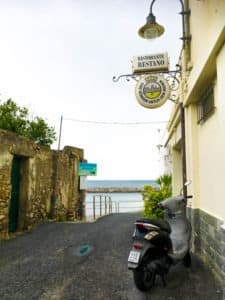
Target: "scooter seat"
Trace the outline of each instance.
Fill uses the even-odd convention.
[[[171,232],[171,227],[169,223],[165,220],[159,220],[147,218],[141,218],[135,221],[137,222],[148,223],[159,227],[161,230],[165,231],[170,234]]]

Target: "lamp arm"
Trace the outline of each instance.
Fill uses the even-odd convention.
[[[185,11],[184,3],[183,0],[179,0],[179,1],[181,5],[182,9],[180,13],[182,17],[182,35],[181,40],[183,40],[183,44],[185,45],[185,41],[190,39],[190,36],[187,36],[185,28],[185,15],[190,15],[190,11],[189,10]],[[152,0],[151,4],[150,5],[150,14],[152,14],[153,6],[156,0]]]
[[[152,14],[152,9],[153,5],[156,0],[152,0],[151,4],[150,5],[150,14]]]
[[[156,0],[152,0],[151,4],[150,5],[150,13],[152,13],[152,9],[154,4]],[[183,0],[179,0],[181,4],[182,8],[182,12],[180,13],[184,13],[184,4]]]

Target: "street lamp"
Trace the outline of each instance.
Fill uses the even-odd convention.
[[[156,18],[153,14],[153,4],[154,4],[156,0],[152,0],[151,4],[150,5],[150,11],[148,17],[147,15],[147,20],[146,24],[139,29],[138,33],[142,38],[149,39],[153,39],[161,36],[164,32],[164,27],[156,22]],[[186,184],[185,184],[187,180],[186,161],[186,147],[185,138],[186,140],[185,133],[185,116],[183,104],[182,102],[179,102],[180,109],[181,131],[182,154],[182,164],[183,186],[183,190],[184,196],[187,196],[187,188]],[[182,17],[182,35],[181,40],[183,40],[183,47],[185,47],[186,43],[186,41],[190,40],[191,36],[187,35],[186,29],[185,16],[189,16],[190,14],[190,10],[185,10],[184,3],[182,0],[179,0],[182,10],[180,13]]]
[[[143,38],[148,39],[152,39],[156,38],[160,36],[164,33],[164,27],[156,22],[156,18],[153,14],[152,10],[154,4],[156,0],[152,0],[150,6],[150,11],[148,17],[147,15],[147,20],[146,24],[139,29],[138,34]],[[184,107],[182,101],[178,102],[175,94],[175,98],[171,97],[169,99],[179,105],[180,112],[181,132],[181,144],[182,164],[183,186],[183,193],[186,198],[187,195],[187,186],[184,184],[187,182],[186,161],[185,124],[185,118]],[[138,74],[132,73],[134,74],[124,74],[117,77],[115,75],[113,78],[114,83],[120,80],[118,79],[125,77],[128,81],[130,77],[131,78],[137,81],[140,76],[150,74],[162,74],[168,77],[168,82],[172,77],[172,84],[170,84],[171,91],[177,91],[176,83],[180,84],[180,78],[176,77],[182,73],[181,66],[175,65],[179,67],[176,71],[152,71],[138,72]],[[190,10],[185,10],[185,6],[183,1],[179,0],[182,9],[180,13],[182,17],[182,37],[180,38],[183,42],[183,50],[188,45],[187,42],[191,40],[191,36],[187,34],[187,19],[190,15]]]
[[[148,39],[152,39],[156,38],[160,36],[165,32],[164,27],[156,22],[156,18],[152,10],[153,10],[153,6],[156,0],[152,0],[151,4],[150,5],[150,10],[149,14],[146,19],[146,24],[139,29],[138,34],[143,38]],[[178,0],[181,4],[182,10],[180,13],[182,17],[182,35],[181,39],[183,40],[183,46],[187,40],[190,40],[190,36],[187,35],[186,31],[185,20],[185,16],[189,16],[190,14],[190,10],[185,10],[184,3],[182,0]]]

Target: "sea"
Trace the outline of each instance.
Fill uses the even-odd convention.
[[[95,193],[89,192],[86,194],[85,207],[86,219],[95,219],[103,215],[111,213],[139,212],[143,211],[144,203],[143,198],[141,192],[121,192],[99,193]],[[147,185],[150,185],[154,187],[158,187],[157,183],[153,180],[87,180],[87,188],[142,188]]]

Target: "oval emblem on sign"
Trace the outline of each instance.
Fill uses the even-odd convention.
[[[159,75],[146,75],[139,80],[136,86],[135,91],[136,97],[139,103],[143,106],[149,108],[156,108],[162,106],[167,100],[170,96],[171,91],[168,82],[163,76]]]

